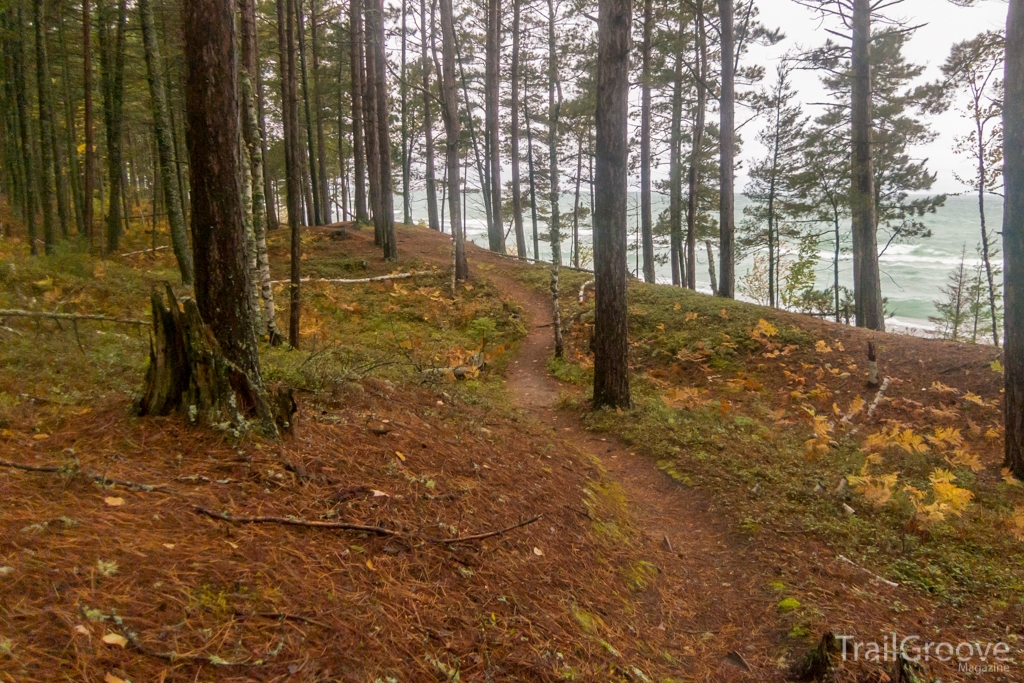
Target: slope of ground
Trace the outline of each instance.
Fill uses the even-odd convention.
[[[541,680],[780,680],[827,629],[879,642],[891,631],[933,640],[1007,641],[1018,659],[1021,633],[1019,545],[1012,536],[1019,490],[1000,476],[996,450],[998,383],[992,351],[879,335],[883,375],[895,378],[870,421],[865,406],[842,427],[841,418],[813,419],[875,396],[862,382],[864,332],[665,288],[631,286],[631,327],[636,411],[591,413],[586,406],[590,306],[575,297],[587,276],[563,271],[563,320],[567,321],[569,362],[551,363],[547,272],[471,248],[472,283],[450,290],[450,241],[423,228],[400,227],[398,264],[382,264],[369,231],[335,226],[305,234],[303,269],[311,277],[352,278],[416,271],[412,278],[354,285],[305,284],[303,350],[262,349],[266,376],[299,388],[299,427],[279,443],[189,428],[178,418],[133,420],[127,410],[145,368],[146,330],[112,323],[63,324],[11,318],[0,321],[0,460],[58,469],[47,473],[0,466],[0,676],[12,680],[292,680],[298,681]],[[19,242],[0,241],[0,308],[77,311],[145,320],[149,287],[176,277],[167,251],[102,261],[73,254],[30,260]],[[928,479],[945,455],[958,483],[976,494],[968,507],[938,524],[921,520],[902,487],[909,483],[933,498]],[[886,482],[838,485],[865,465],[864,439],[887,425],[886,419],[907,423],[909,451],[884,439],[864,475],[899,474],[877,511],[863,493]],[[885,681],[893,664],[861,662],[839,673],[839,680]],[[285,234],[270,238],[276,277],[287,271]],[[296,520],[378,526],[379,532],[295,526]],[[933,442],[936,424],[960,428],[961,446]],[[447,369],[483,359],[489,366],[457,382]],[[461,536],[505,529],[538,516],[538,521],[486,539],[448,542]],[[932,675],[961,681],[955,663],[932,662]],[[1019,680],[1017,668],[990,674],[985,680]],[[258,524],[236,521],[245,515],[278,518]],[[152,491],[111,483],[111,479],[155,486]],[[234,521],[199,514],[197,507],[233,516]]]

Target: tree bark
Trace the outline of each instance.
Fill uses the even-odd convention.
[[[652,105],[651,92],[651,61],[653,26],[654,26],[652,0],[644,0],[641,87],[641,158],[640,162],[641,180],[641,234],[643,254],[643,270],[645,282],[654,283],[656,279],[654,256],[651,181],[651,167],[652,163],[651,146]]]
[[[54,171],[59,175],[60,169],[56,167],[54,155],[54,139],[51,97],[44,24],[44,0],[33,0],[36,59],[36,71],[41,165],[38,180],[42,210],[44,233],[44,246],[46,254],[52,254],[56,245],[57,237],[55,218],[53,214],[53,186],[51,182]]]
[[[19,126],[21,150],[24,165],[25,187],[25,214],[31,255],[38,255],[38,238],[36,222],[37,195],[36,188],[38,182],[28,103],[28,84],[24,36],[27,31],[20,3],[16,7],[15,21],[16,27],[12,39],[12,58],[14,62],[14,84]]]
[[[154,129],[159,162],[159,167],[163,183],[164,197],[170,230],[172,244],[184,285],[192,285],[194,281],[192,254],[180,205],[174,173],[174,154],[171,136],[168,108],[160,64],[161,60],[157,43],[152,11],[151,0],[137,0],[143,35],[143,44],[153,112]]]
[[[595,173],[594,262],[595,268],[594,407],[627,408],[631,406],[628,369],[627,284],[627,254],[628,109],[631,0],[599,0]]]
[[[250,289],[245,260],[240,161],[241,157],[234,6],[219,0],[183,0],[182,7],[185,56],[187,65],[186,92],[187,141],[190,163],[193,244],[195,248],[196,303],[194,316],[186,304],[185,315],[195,323],[200,316],[212,333],[217,349],[249,381],[251,392],[240,391],[227,381],[222,392],[234,391],[238,399],[253,401],[252,412],[262,419],[268,431],[274,428],[262,381],[254,325],[254,313],[247,297],[238,295]],[[230,404],[229,397],[218,391],[213,394],[213,400]],[[177,304],[170,315],[179,315]]]
[[[453,280],[463,281],[469,278],[468,264],[465,253],[464,234],[459,194],[460,174],[458,153],[461,124],[458,109],[458,101],[455,74],[455,34],[452,5],[452,0],[440,0],[440,17],[442,33],[442,66],[441,99],[443,116],[446,130],[446,156],[447,194],[453,241]]]
[[[488,233],[490,250],[502,254],[506,253],[502,215],[501,186],[501,174],[499,105],[501,22],[501,0],[487,0],[488,17],[485,50],[485,120],[489,154],[490,172],[491,212]]]
[[[559,267],[562,263],[559,206],[560,197],[558,156],[559,138],[559,118],[562,99],[558,70],[555,33],[555,14],[553,0],[548,0],[549,19],[548,24],[548,103],[549,107],[548,118],[548,143],[549,151],[550,215],[549,236],[552,252],[552,263]]]
[[[428,56],[427,44],[429,40],[433,41],[434,24],[432,10],[428,18],[425,0],[420,0],[421,28],[421,46],[423,106],[425,144],[426,187],[428,216],[428,223],[431,230],[441,231],[438,215],[435,162],[434,158],[435,152],[433,126],[434,126],[430,77],[431,61]]]
[[[857,326],[883,331],[885,327],[878,261],[874,170],[872,146],[872,97],[870,55],[871,25],[871,0],[853,0],[852,65],[854,73],[852,88],[852,175],[851,200],[853,219],[853,258],[856,322]]]
[[[513,0],[513,11],[511,71],[511,126],[510,130],[512,202],[513,217],[518,257],[524,260],[527,256],[527,246],[524,228],[520,171],[520,150],[519,146],[520,134],[519,95],[520,87],[520,46],[521,0]]]
[[[327,169],[325,136],[323,122],[323,106],[320,79],[320,59],[317,8],[317,0],[310,0],[310,20],[313,80],[318,172],[319,184],[320,212],[321,224],[328,224],[332,222],[331,218],[330,195]],[[341,135],[339,130],[339,145]]]
[[[385,260],[397,260],[397,242],[395,230],[389,128],[387,112],[389,111],[386,72],[385,36],[383,14],[383,0],[368,0],[369,4],[366,15],[369,44],[374,54],[374,70],[373,77],[377,116],[377,142],[379,157],[380,196],[381,211],[379,216],[375,216],[375,222],[379,225],[382,241],[381,246]]]
[[[84,140],[85,144],[83,190],[83,227],[90,251],[95,249],[94,210],[95,158],[92,81],[91,13],[89,0],[82,0],[83,56],[84,123]]]
[[[106,252],[111,253],[118,251],[122,229],[122,198],[124,178],[122,166],[122,138],[124,82],[124,38],[127,20],[126,0],[119,0],[115,36],[110,36],[111,12],[106,0],[98,0],[97,7],[100,17],[101,64],[103,78],[104,120],[106,135],[108,176],[107,180],[108,198],[108,214],[106,220]]]
[[[302,160],[304,167],[304,182],[308,177],[308,183],[305,187],[308,225],[323,225],[323,204],[317,159],[317,152],[315,144],[315,124],[311,111],[311,99],[309,88],[306,54],[305,26],[302,0],[295,0],[296,31],[298,39],[299,70],[298,75],[301,79],[301,87],[307,146],[307,153]]]
[[[400,94],[400,106],[402,182],[403,216],[403,223],[412,224],[410,183],[411,179],[411,161],[410,138],[408,122],[408,95],[407,72],[407,26],[408,0],[402,0],[401,7],[400,39],[401,43]]]
[[[298,130],[298,97],[297,88],[293,0],[276,0],[280,57],[285,158],[286,166],[286,202],[290,232],[289,335],[289,345],[298,349],[300,341],[299,329],[301,316],[300,261],[301,252],[300,229],[302,209],[301,182],[299,161],[300,149]]]
[[[580,134],[577,139],[577,162],[573,210],[572,260],[574,268],[580,268],[579,241],[579,228],[580,196],[582,169],[582,137]]]
[[[699,77],[696,84],[697,96],[695,116],[693,127],[692,142],[688,173],[688,197],[686,247],[686,287],[696,291],[696,224],[700,187],[700,169],[706,122],[708,63],[708,51],[704,9],[704,0],[698,0],[696,5],[695,26],[696,39],[695,52]]]
[[[535,261],[540,261],[539,246],[539,236],[537,210],[536,191],[535,172],[533,158],[532,129],[532,123],[529,112],[528,101],[528,94],[524,85],[524,107],[524,115],[526,124],[527,140],[528,179],[529,183],[532,229],[533,245],[533,257]]]
[[[1005,90],[1003,111],[1005,204],[1003,226],[1004,284],[1005,422],[1005,463],[1018,478],[1024,479],[1024,0],[1010,0],[1006,33]]]
[[[360,21],[365,21],[365,30],[361,31],[364,44],[363,56],[364,60],[363,79],[364,125],[370,207],[373,216],[374,226],[375,246],[383,247],[383,237],[380,227],[379,217],[383,210],[381,204],[382,199],[380,166],[381,156],[378,137],[376,81],[375,54],[368,16],[371,11],[370,4],[374,0],[359,0],[362,8]]]
[[[721,43],[722,65],[721,73],[720,132],[720,252],[719,285],[717,295],[726,298],[735,298],[735,198],[734,193],[735,187],[735,37],[733,13],[733,0],[719,0],[719,9],[721,24]]]
[[[684,24],[681,17],[679,26],[678,43],[673,75],[672,111],[670,138],[670,206],[669,210],[670,222],[670,255],[672,282],[674,286],[682,286],[686,279],[685,271],[683,265],[682,228],[681,142],[681,138],[683,70]]]
[[[67,162],[66,173],[66,181],[70,189],[70,194],[73,204],[76,230],[78,235],[84,235],[84,227],[82,211],[82,202],[81,171],[78,157],[76,127],[76,105],[74,95],[75,89],[72,84],[67,42],[65,38],[64,21],[64,14],[62,10],[58,18],[59,22],[58,29],[61,58],[63,97],[65,120],[65,131],[64,139]]]
[[[364,108],[362,90],[363,78],[363,42],[360,0],[351,0],[349,10],[350,53],[351,97],[353,137],[353,159],[355,218],[357,223],[369,223],[366,193],[366,179],[363,112]]]
[[[256,273],[260,299],[262,303],[262,323],[270,344],[274,346],[281,344],[282,336],[276,324],[276,307],[272,288],[266,237],[267,221],[265,189],[266,185],[263,150],[265,146],[258,114],[258,95],[253,91],[254,75],[258,73],[258,51],[255,0],[240,0],[239,5],[241,17],[241,42],[240,65],[242,133],[250,169],[252,193],[251,218],[256,260]]]

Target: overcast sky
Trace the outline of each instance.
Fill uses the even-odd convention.
[[[975,36],[983,31],[1000,29],[1005,26],[1007,4],[998,0],[984,0],[979,6],[972,8],[957,7],[946,0],[905,0],[902,4],[885,10],[888,15],[905,19],[912,24],[928,24],[916,32],[906,47],[906,55],[909,61],[927,66],[923,80],[937,80],[941,74],[939,70],[953,44]],[[798,5],[792,0],[758,0],[763,24],[783,28],[787,39],[771,49],[755,48],[749,57],[750,61],[769,64],[794,47],[808,48],[822,44],[828,37],[825,28],[838,29],[835,20],[828,19],[823,23],[812,11]],[[954,179],[954,170],[969,176],[971,164],[953,154],[954,136],[964,131],[965,123],[954,108],[932,119],[931,126],[939,135],[933,143],[917,150],[917,156],[929,158],[929,168],[938,175],[934,190],[938,192],[959,192],[965,188]],[[793,76],[802,101],[820,101],[819,78],[811,72],[799,72]],[[745,141],[744,161],[762,153],[753,140],[754,130],[743,132]],[[745,171],[741,171],[737,179],[738,191],[746,182]],[[808,114],[816,113],[809,107]]]

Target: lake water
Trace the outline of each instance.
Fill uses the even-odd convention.
[[[976,196],[948,196],[945,206],[922,220],[933,232],[932,237],[905,244],[891,245],[880,257],[883,296],[888,299],[889,326],[895,330],[929,330],[934,327],[927,318],[937,313],[933,301],[942,298],[941,288],[946,285],[950,271],[959,265],[963,248],[967,250],[967,266],[979,264],[976,248],[980,241],[980,226]],[[487,246],[485,213],[480,192],[470,192],[467,196],[467,238],[478,244]],[[816,288],[825,289],[831,285],[834,247],[833,240],[825,236],[820,243]],[[637,268],[635,246],[639,220],[639,193],[631,192],[629,199],[629,267],[634,273]],[[563,262],[568,258],[571,240],[572,195],[567,195],[562,198]],[[986,202],[986,212],[990,233],[998,236],[1002,220],[1002,199],[992,196]],[[697,289],[711,291],[706,250],[698,244]],[[840,284],[852,288],[852,262],[849,254],[844,254],[840,261]],[[421,192],[413,192],[413,220],[426,220],[425,194]],[[581,253],[586,254],[592,239],[589,216],[580,222]],[[539,223],[541,260],[550,260],[550,250],[546,241],[547,225],[542,219]],[[654,219],[668,207],[668,197],[655,194],[652,204]],[[670,266],[666,263],[657,267],[658,282],[671,283]],[[524,215],[528,247],[532,253],[532,228],[528,203]],[[737,265],[738,278],[748,273],[754,257],[748,256]],[[738,195],[736,222],[742,221],[746,198]],[[669,246],[665,243],[656,247],[658,252],[667,256]],[[401,215],[401,197],[396,195],[396,215]],[[507,242],[512,252],[515,248],[515,237],[510,234]],[[580,206],[589,206],[589,195],[582,194]],[[817,232],[829,231],[829,225],[823,225]],[[843,226],[844,234],[849,232],[849,224]]]

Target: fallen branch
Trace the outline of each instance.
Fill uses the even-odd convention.
[[[882,399],[883,399],[891,381],[889,377],[886,377],[881,386],[867,412],[866,419],[870,419],[877,409]]]
[[[154,650],[143,644],[137,633],[126,626],[122,618],[115,613],[108,615],[100,613],[98,617],[101,621],[109,619],[123,632],[123,637],[143,654],[172,662],[177,661],[198,661],[221,667],[232,666],[260,666],[278,655],[283,648],[284,642],[283,637],[274,649],[267,653],[266,657],[253,660],[227,660],[215,655],[188,653],[179,653],[173,650],[164,652]],[[97,615],[82,605],[81,610],[85,619],[96,620]]]
[[[152,253],[156,251],[168,249],[170,248],[170,245],[164,245],[162,246],[154,247],[136,251],[119,254],[116,256],[123,257],[132,256],[141,254]]]
[[[383,527],[351,523],[314,520],[308,520],[296,517],[260,516],[235,516],[227,513],[213,511],[201,506],[194,506],[194,510],[197,514],[237,524],[277,524],[292,526],[359,531],[384,536],[404,538],[415,538],[429,542],[448,545],[485,539],[501,535],[533,523],[541,519],[542,515],[538,515],[506,528],[478,534],[447,539],[428,537],[422,537]]]
[[[317,283],[340,284],[353,284],[392,280],[400,279],[404,279],[426,274],[422,272],[409,272],[364,278],[352,279],[310,278],[301,278],[300,283]],[[288,284],[291,280],[274,280],[269,284]]]
[[[235,616],[242,618],[250,618],[254,617],[259,618],[277,619],[293,621],[298,621],[330,630],[332,627],[322,622],[299,615],[276,612],[270,612],[248,613],[240,611],[235,611]]]
[[[588,280],[583,283],[580,287],[578,297],[578,301],[581,306],[585,303],[585,291],[587,287],[595,284],[595,280]]]
[[[142,484],[126,480],[122,480],[94,473],[78,471],[76,467],[60,466],[46,466],[17,463],[0,459],[0,467],[5,467],[27,471],[47,473],[58,473],[79,474],[86,479],[100,483],[101,486],[118,485],[137,490],[150,492],[165,488],[167,484]]]
[[[147,321],[117,318],[93,314],[77,314],[50,312],[41,312],[12,309],[0,309],[0,318],[13,317],[47,318],[57,320],[70,320],[76,322],[80,320],[87,320],[113,322],[123,324],[142,326],[149,326],[152,324]]]
[[[842,555],[838,555],[837,560],[853,567],[869,575],[873,579],[893,588],[898,588],[900,584],[889,580],[858,565],[851,560]]]
[[[513,530],[532,524],[541,519],[543,515],[538,515],[503,529],[469,536],[458,537],[451,539],[436,539],[432,538],[426,539],[438,543],[451,544],[480,540],[501,535]]]
[[[366,532],[384,536],[401,537],[408,536],[402,532],[377,526],[340,522],[310,520],[294,517],[256,516],[234,516],[227,513],[213,511],[201,506],[195,506],[194,511],[199,514],[224,521],[240,524],[278,524],[290,526],[337,529]]]

